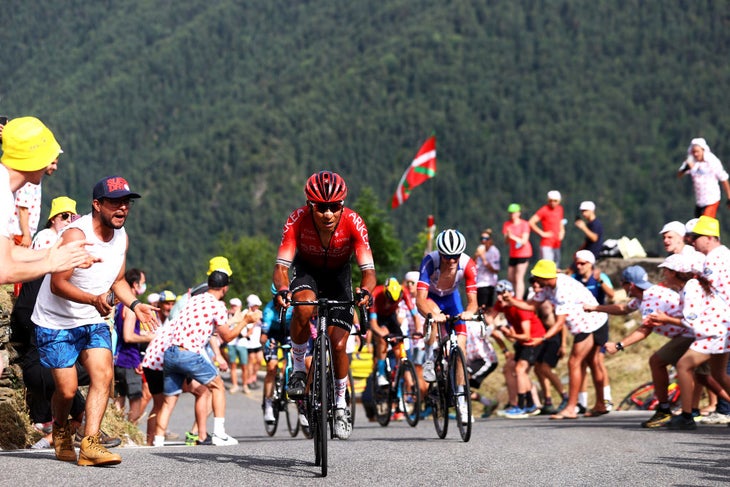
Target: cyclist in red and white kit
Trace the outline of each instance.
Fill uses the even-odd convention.
[[[357,306],[364,306],[370,303],[370,292],[376,285],[375,270],[365,222],[356,212],[343,206],[347,193],[347,187],[342,177],[330,171],[320,171],[310,176],[304,188],[307,204],[293,211],[289,216],[283,228],[282,240],[278,252],[273,277],[277,292],[276,300],[280,306],[288,307],[288,300],[304,301],[315,300],[321,297],[345,301],[353,299],[350,264],[353,253],[362,272],[360,287],[356,288]],[[335,433],[341,440],[349,438],[351,431],[350,412],[344,399],[348,378],[349,361],[346,352],[346,345],[352,325],[354,309],[351,305],[331,308],[330,317],[333,324],[328,330],[333,349],[336,400]],[[316,310],[316,306],[299,306],[294,309],[291,325],[293,372],[288,385],[288,396],[293,399],[302,399],[305,393],[306,373],[305,358],[310,332],[309,322]],[[288,275],[290,267],[292,271],[291,283]]]
[[[466,248],[466,240],[462,233],[453,229],[448,229],[441,232],[436,239],[437,250],[426,255],[421,263],[419,281],[417,286],[416,303],[418,311],[424,316],[431,314],[435,323],[444,323],[447,317],[459,316],[464,319],[472,319],[478,310],[476,272],[476,263],[464,252]],[[460,320],[453,325],[459,347],[466,355],[467,327],[464,321]],[[429,345],[423,371],[426,382],[436,382],[433,360],[433,348]],[[467,297],[466,311],[464,310],[459,291],[459,283],[464,280]],[[463,412],[462,417],[467,418],[466,405],[460,403]],[[431,331],[431,345],[437,332]],[[457,377],[461,372],[457,370]]]

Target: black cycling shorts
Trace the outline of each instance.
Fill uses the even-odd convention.
[[[292,266],[292,280],[290,284],[290,290],[294,300],[297,300],[296,293],[305,290],[314,291],[318,298],[326,298],[341,301],[349,301],[353,299],[350,265],[348,264],[339,270],[325,270],[313,269],[295,260]],[[329,309],[330,324],[350,332],[353,323],[354,311],[354,306],[336,306]]]

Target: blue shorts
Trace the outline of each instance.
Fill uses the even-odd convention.
[[[218,375],[218,370],[207,358],[200,354],[185,350],[175,345],[171,345],[165,352],[163,361],[164,381],[164,395],[168,396],[172,396],[181,394],[184,381],[188,378],[196,380],[202,384],[206,385],[213,381]]]
[[[73,367],[77,360],[81,351],[89,349],[104,348],[111,351],[111,333],[109,325],[105,323],[99,323],[68,329],[53,329],[35,326],[36,341],[40,358],[40,362],[43,367],[57,369]]]
[[[464,310],[458,290],[451,294],[444,296],[439,296],[435,294],[429,293],[427,297],[436,303],[443,314],[450,316],[455,316],[461,314]],[[467,335],[466,326],[464,320],[460,320],[455,323],[453,327],[457,335]],[[452,330],[447,330],[448,334]]]

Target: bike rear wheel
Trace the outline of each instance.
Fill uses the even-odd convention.
[[[655,408],[656,401],[655,390],[653,382],[647,382],[637,387],[627,394],[623,400],[619,403],[618,410],[651,410]]]
[[[287,424],[287,428],[291,437],[296,437],[299,431],[300,425],[297,408],[295,403],[289,399],[286,390],[286,380],[283,379],[280,396],[280,400],[281,408],[283,409]]]
[[[296,404],[298,413],[303,414],[309,423],[308,425],[301,423],[298,417],[298,424],[300,424],[301,431],[306,439],[312,439],[313,437],[311,424],[312,412],[310,406],[310,401],[298,400]]]
[[[389,379],[387,386],[377,386],[377,377],[375,380],[376,387],[374,389],[373,393],[375,404],[376,419],[380,425],[384,427],[388,426],[391,417],[392,407],[391,398],[392,384]]]
[[[438,437],[442,439],[446,436],[448,429],[448,397],[447,380],[443,366],[443,361],[441,357],[437,357],[434,361],[434,368],[437,381],[429,385],[428,393],[429,401],[431,404],[433,421]]]
[[[277,430],[279,420],[280,406],[280,400],[282,392],[282,381],[281,374],[277,372],[275,379],[273,394],[271,398],[271,402],[274,418],[274,422],[268,422],[264,420],[265,431],[270,436],[274,436]],[[265,398],[264,400],[264,410],[265,408]]]
[[[354,380],[351,370],[348,370],[348,384],[346,394],[347,401],[350,411],[351,424],[354,429],[356,407],[356,396]]]
[[[453,402],[456,412],[456,421],[462,441],[467,442],[470,440],[471,432],[471,421],[472,413],[470,387],[468,380],[468,372],[465,359],[463,353],[460,348],[456,347],[451,350],[449,361],[449,379],[450,389],[449,391],[453,398]],[[465,404],[465,412],[460,408],[460,404]]]
[[[398,373],[396,383],[396,387],[399,409],[405,416],[407,423],[414,428],[418,423],[420,416],[420,393],[417,376],[413,364],[407,360],[403,360],[398,369]]]

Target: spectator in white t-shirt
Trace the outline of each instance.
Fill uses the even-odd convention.
[[[704,215],[715,218],[717,213],[721,197],[720,185],[722,185],[728,199],[727,203],[730,207],[730,189],[729,176],[718,157],[712,153],[709,146],[704,138],[693,138],[687,150],[687,157],[677,172],[678,179],[689,173],[692,178],[694,191],[696,199],[695,218]]]
[[[492,238],[492,229],[485,229],[481,234],[480,238],[481,242],[477,248],[473,257],[476,264],[477,274],[477,297],[478,305],[483,309],[491,308],[494,304],[495,300],[495,287],[497,283],[500,266],[501,255]]]

